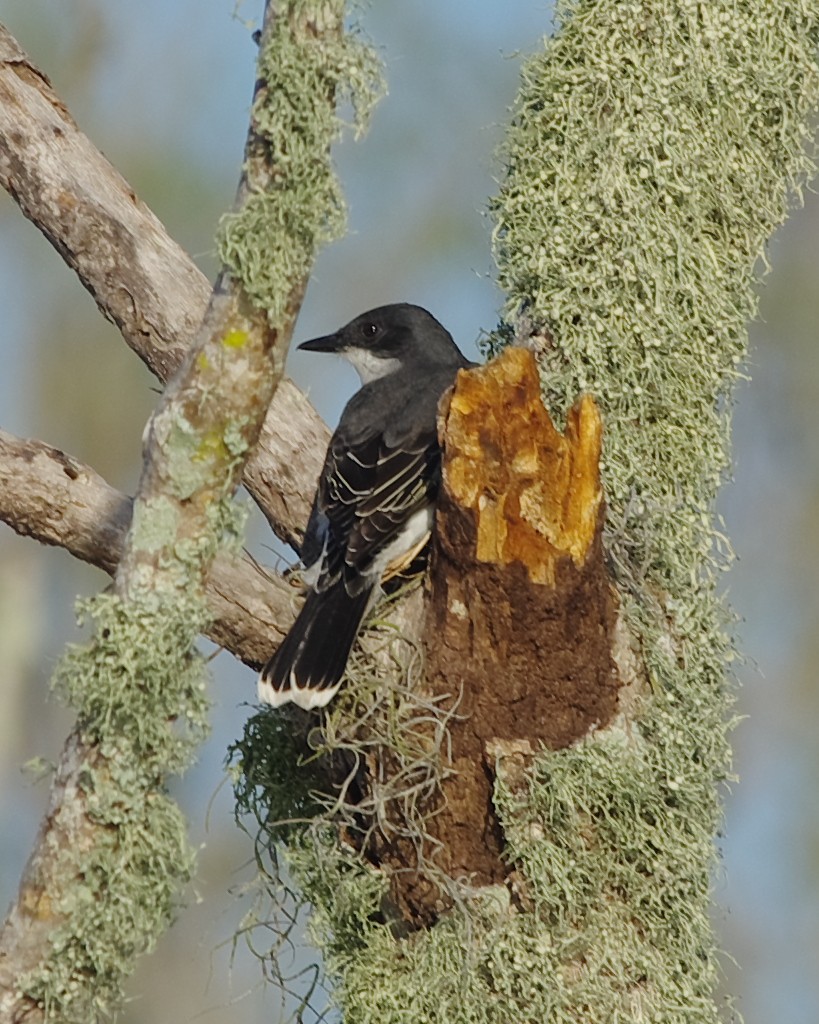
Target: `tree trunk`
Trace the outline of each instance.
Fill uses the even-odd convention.
[[[505,147],[506,176],[494,204],[496,256],[506,298],[504,323],[488,347],[495,354],[513,337],[536,353],[548,411],[565,429],[567,450],[590,454],[590,404],[571,410],[581,394],[593,395],[604,421],[601,469],[606,508],[596,499],[596,458],[577,475],[540,464],[532,452],[555,445],[539,412],[522,427],[517,411],[533,408],[510,372],[518,359],[460,378],[446,424],[445,485],[433,558],[423,666],[417,656],[419,610],[394,612],[403,633],[396,638],[374,622],[350,671],[350,687],[310,741],[333,765],[337,788],[325,790],[309,826],[290,838],[289,861],[315,911],[325,956],[347,1021],[527,1022],[641,1020],[716,1024],[717,959],[708,913],[722,783],[729,774],[727,661],[733,654],[716,582],[726,563],[715,540],[712,503],[729,459],[729,396],[745,352],[747,320],[755,312],[754,269],[773,230],[784,219],[794,182],[800,188],[815,168],[803,148],[819,99],[815,46],[819,9],[803,6],[782,14],[773,30],[763,11],[718,0],[707,5],[648,0],[636,5],[580,0],[570,6],[556,35],[526,64]],[[567,522],[582,521],[583,544],[561,547],[540,567],[539,540],[548,551],[554,504]],[[264,790],[274,807],[298,792],[299,772]],[[340,820],[342,846],[327,840]]]
[[[532,755],[543,746],[566,747],[609,722],[617,710],[618,681],[611,652],[616,600],[604,563],[602,537],[604,510],[599,468],[603,425],[595,401],[586,395],[571,409],[565,436],[557,431],[543,405],[533,353],[512,347],[484,368],[461,372],[440,420],[445,451],[424,633],[426,664],[422,691],[433,703],[450,708],[448,770],[427,810],[430,817],[424,846],[419,851],[396,822],[386,822],[371,846],[379,864],[391,874],[391,897],[411,924],[432,924],[451,903],[423,870],[406,870],[413,864],[432,862],[451,879],[469,878],[476,887],[505,881],[515,867],[503,860],[503,832],[492,801],[496,762],[508,753]]]

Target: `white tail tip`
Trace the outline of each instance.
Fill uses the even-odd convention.
[[[260,702],[273,707],[280,707],[288,703],[293,703],[305,710],[311,710],[326,706],[339,690],[340,682],[331,687],[319,688],[307,686],[299,686],[291,674],[289,685],[283,689],[277,689],[263,676],[259,676],[257,686],[258,698]]]

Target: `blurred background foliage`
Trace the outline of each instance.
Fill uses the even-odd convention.
[[[812,192],[769,248],[773,270],[762,291],[762,320],[753,326],[749,383],[739,387],[735,417],[735,481],[724,490],[720,507],[739,559],[726,583],[743,651],[735,765],[741,780],[727,799],[723,874],[716,881],[715,921],[726,956],[726,992],[735,993],[746,1024],[808,1024],[819,1019],[819,752],[819,694],[814,679],[819,647],[819,286],[819,201]],[[533,50],[551,29],[551,5],[533,0],[454,2],[384,0],[359,16],[386,63],[389,90],[363,143],[343,142],[336,153],[350,208],[350,235],[320,256],[296,334],[299,339],[327,332],[373,304],[407,299],[430,307],[470,354],[481,331],[494,327],[499,297],[492,280],[486,201],[502,171],[494,154],[517,83],[518,53]],[[254,75],[253,30],[262,2],[162,0],[0,0],[0,18],[49,77],[78,122],[211,277],[214,228],[235,190]],[[114,485],[132,493],[138,477],[141,429],[156,400],[155,384],[58,257],[5,194],[0,196],[0,425],[18,434],[36,436],[90,463]],[[155,955],[139,965],[124,1018],[127,1024],[204,1019],[215,1023],[279,1019],[279,997],[261,987],[259,964],[232,937],[248,905],[235,897],[253,874],[251,842],[235,827],[223,765],[226,747],[239,733],[255,690],[254,675],[223,654],[214,659],[214,731],[195,769],[173,785],[201,847],[199,879],[190,904]],[[0,649],[4,702],[0,723],[0,904],[11,900],[47,797],[47,782],[20,768],[33,758],[56,759],[70,723],[48,692],[49,673],[67,640],[76,639],[73,599],[107,585],[101,572],[0,530]],[[290,369],[331,423],[356,384],[352,371],[305,354],[291,359]],[[271,540],[255,517],[250,540],[263,557]]]

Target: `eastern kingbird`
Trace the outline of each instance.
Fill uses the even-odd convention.
[[[382,579],[401,571],[422,549],[429,538],[440,480],[440,450],[437,431],[437,410],[440,397],[454,382],[458,370],[474,365],[465,359],[444,327],[425,309],[408,303],[383,306],[362,314],[335,333],[299,344],[301,350],[334,353],[346,357],[360,375],[362,386],[345,407],[326,454],[302,548],[303,581],[307,588],[305,602],[292,628],[259,675],[258,699],[275,707],[291,701],[306,709],[325,706],[338,691],[354,639]]]

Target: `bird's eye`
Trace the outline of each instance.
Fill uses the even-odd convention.
[[[372,322],[367,322],[362,325],[361,330],[363,336],[367,338],[373,338],[378,332],[378,326]]]

